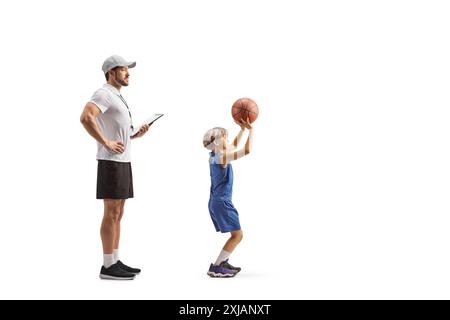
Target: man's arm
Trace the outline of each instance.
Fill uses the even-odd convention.
[[[105,146],[109,151],[116,153],[123,153],[124,149],[123,143],[119,141],[110,141],[105,138],[97,124],[96,119],[101,113],[100,109],[93,103],[89,102],[86,105],[81,115],[80,120],[87,132],[96,140],[101,144]]]

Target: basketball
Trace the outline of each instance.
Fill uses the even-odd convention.
[[[234,102],[234,103],[232,107],[232,115],[234,119],[238,124],[242,118],[245,122],[246,121],[248,116],[250,123],[252,123],[257,119],[259,112],[258,106],[257,106],[256,102],[249,98],[241,98]]]

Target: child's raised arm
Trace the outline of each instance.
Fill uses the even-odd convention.
[[[240,119],[240,123],[236,121],[237,122],[235,123],[239,125],[241,129],[235,138],[232,143],[234,149],[236,149],[240,142],[244,131],[245,131],[246,126],[245,125],[245,121],[242,119]]]
[[[250,123],[248,118],[246,122],[242,121],[243,127],[249,129],[249,134],[246,142],[244,147],[241,149],[234,151],[228,152],[228,151],[222,154],[219,158],[219,163],[224,165],[230,162],[238,159],[249,154],[250,153],[252,148],[253,132],[253,128]],[[240,133],[242,136],[242,131]]]

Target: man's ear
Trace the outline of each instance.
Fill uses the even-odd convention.
[[[108,71],[109,77],[110,80],[113,76],[114,75],[115,77],[114,69],[113,71],[112,69]]]

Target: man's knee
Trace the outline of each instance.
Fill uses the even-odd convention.
[[[119,222],[122,218],[124,213],[124,210],[125,200],[122,200],[120,207],[120,212],[118,220],[119,218]]]
[[[123,208],[122,210],[121,208],[120,213],[118,217],[118,221],[120,222],[123,216],[124,212]]]
[[[120,205],[120,203],[112,202],[107,202],[109,203],[105,203],[104,215],[105,219],[109,220],[109,221],[114,223],[119,221],[122,213],[122,209]]]
[[[120,217],[120,209],[107,209],[109,210],[105,210],[104,218],[110,221],[111,222],[115,223],[119,221]]]

